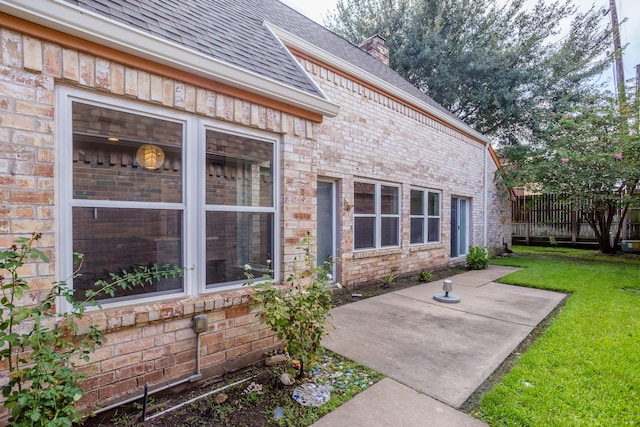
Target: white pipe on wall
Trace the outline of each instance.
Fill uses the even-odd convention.
[[[489,148],[489,146],[485,143],[484,154],[484,172],[483,183],[484,191],[483,198],[484,196],[483,219],[483,246],[487,247],[487,240],[488,232],[487,228],[488,226],[488,192],[487,183],[488,185],[487,166],[488,161],[487,159]]]

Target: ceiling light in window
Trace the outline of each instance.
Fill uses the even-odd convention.
[[[107,140],[111,142],[118,142],[119,140],[119,138],[115,137],[108,137]]]
[[[151,170],[155,170],[159,168],[163,165],[165,158],[165,154],[163,150],[159,147],[155,145],[151,144],[144,144],[137,149],[136,158],[138,163],[145,169]]]

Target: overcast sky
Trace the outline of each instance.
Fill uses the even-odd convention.
[[[640,64],[640,0],[616,0],[618,16],[620,23],[625,17],[627,21],[621,25],[621,39],[623,45],[627,45],[623,59],[625,75],[625,79],[629,79],[634,77],[636,73],[635,66]],[[334,9],[337,0],[280,0],[284,3],[290,6],[312,19],[322,24],[327,12]],[[609,0],[575,0],[581,9],[587,10],[594,3],[598,6],[609,6]],[[613,81],[613,67],[610,72],[604,77]]]

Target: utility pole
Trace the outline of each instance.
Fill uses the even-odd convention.
[[[640,94],[640,64],[639,64],[635,66],[636,70],[636,93],[639,94]]]
[[[638,104],[640,101],[640,63],[636,67],[636,95],[633,99],[634,104],[633,109],[636,114],[635,120],[636,134],[640,131],[640,111],[638,111],[640,106]]]
[[[617,12],[615,0],[609,0],[610,6],[611,23],[612,25],[615,61],[616,79],[616,86],[618,93],[618,101],[622,107],[626,102],[625,87],[624,70],[623,66],[622,49],[620,39],[620,33]]]

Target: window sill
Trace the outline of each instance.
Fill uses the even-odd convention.
[[[432,242],[434,243],[418,244],[410,246],[410,252],[416,252],[432,250],[441,249],[445,246],[440,242]]]
[[[391,255],[400,254],[402,253],[402,248],[386,248],[388,249],[369,250],[365,250],[361,252],[353,252],[353,259],[362,259],[376,257]]]
[[[77,321],[78,327],[78,334],[88,333],[90,325],[94,325],[102,332],[111,332],[121,328],[139,326],[158,321],[164,321],[206,312],[227,309],[249,304],[252,299],[253,292],[249,287],[231,290],[221,291],[216,293],[200,295],[192,298],[183,298],[116,308],[111,308],[87,312],[81,320]]]

